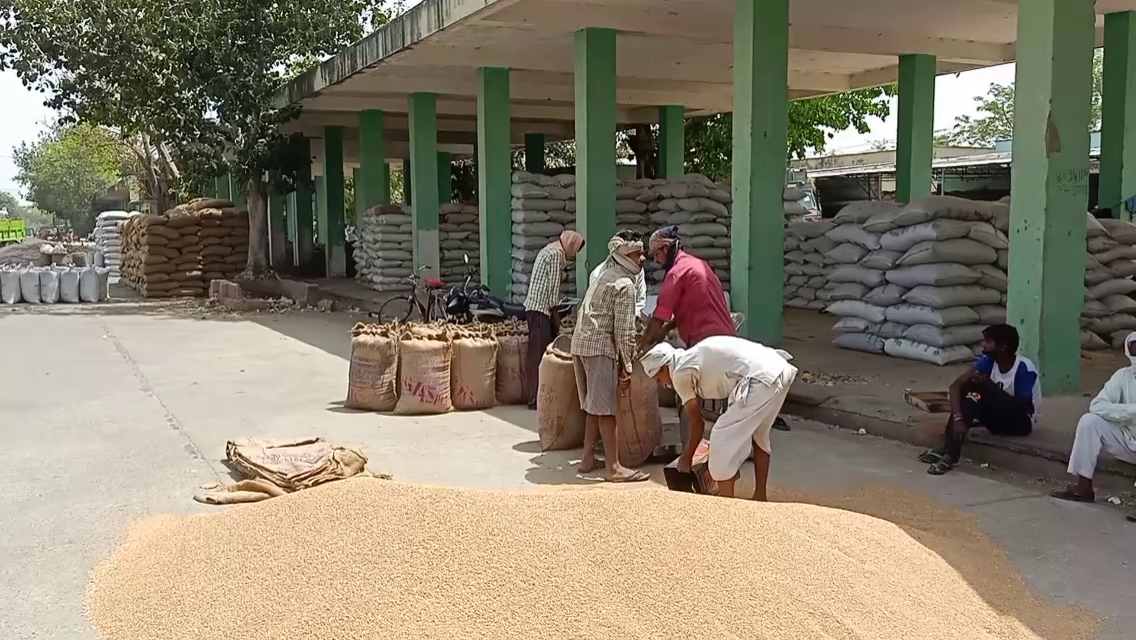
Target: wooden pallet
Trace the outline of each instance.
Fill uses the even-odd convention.
[[[948,392],[936,391],[913,391],[907,388],[904,393],[904,399],[907,404],[929,413],[950,413],[950,404]]]

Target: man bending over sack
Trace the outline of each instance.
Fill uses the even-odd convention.
[[[1095,494],[1092,480],[1099,456],[1102,450],[1125,462],[1136,464],[1136,332],[1132,332],[1125,340],[1125,352],[1132,365],[1117,370],[1089,405],[1089,413],[1082,416],[1078,424],[1067,471],[1077,477],[1077,483],[1050,495],[1059,499],[1087,502],[1095,502]],[[1136,514],[1127,517],[1136,523]]]
[[[951,412],[944,435],[943,448],[929,450],[919,456],[920,461],[930,464],[927,472],[933,475],[943,475],[961,461],[961,451],[969,428],[983,426],[992,434],[1008,436],[1024,436],[1031,433],[1040,403],[1040,384],[1036,367],[1028,358],[1018,355],[1019,335],[1015,328],[1006,324],[988,326],[983,332],[983,353],[971,370],[964,373],[951,385],[949,392]]]
[[[590,473],[596,469],[595,446],[599,437],[603,438],[606,478],[610,482],[635,482],[649,480],[649,474],[628,469],[619,463],[619,436],[616,419],[617,393],[626,394],[630,384],[635,353],[637,288],[634,277],[642,271],[645,258],[642,241],[629,242],[616,234],[609,243],[609,256],[592,279],[581,303],[571,344],[571,351],[580,404],[586,415],[583,457],[579,467],[580,473]]]
[[[699,399],[728,400],[728,407],[714,425],[709,440],[708,469],[713,480],[717,482],[719,495],[732,498],[740,467],[753,454],[756,484],[753,500],[766,501],[771,448],[770,432],[798,370],[788,362],[790,355],[741,338],[730,336],[714,336],[702,340],[689,349],[678,349],[665,342],[654,346],[641,358],[645,372],[667,387],[673,387],[688,417],[691,434],[678,465],[680,471],[690,473],[693,458],[705,432]]]

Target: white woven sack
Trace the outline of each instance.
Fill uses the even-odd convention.
[[[869,287],[876,287],[881,285],[885,282],[884,272],[870,269],[866,269],[857,265],[842,265],[834,270],[828,277],[829,281],[836,283],[856,282]]]
[[[802,287],[798,289],[796,297],[801,298],[807,301],[812,301],[816,299],[817,290],[810,288],[806,287]]]
[[[801,247],[803,251],[825,254],[834,249],[836,244],[825,236],[819,236],[801,243]]]
[[[1104,303],[1094,300],[1084,301],[1081,311],[1082,318],[1091,318],[1093,319],[1105,317],[1112,313]],[[1127,299],[1127,296],[1119,296],[1119,297]]]
[[[549,243],[550,239],[548,236],[526,236],[514,234],[511,237],[511,243],[513,247],[522,249],[539,248]]]
[[[807,309],[809,305],[810,301],[807,300],[798,296],[794,296],[793,298],[785,302],[785,306],[792,308]]]
[[[834,301],[847,300],[862,300],[869,291],[870,288],[858,282],[847,282],[836,285],[831,291],[830,299]]]
[[[955,307],[939,309],[919,305],[907,304],[899,304],[887,308],[885,314],[886,320],[906,325],[925,324],[941,327],[945,327],[978,323],[978,314],[971,307]]]
[[[1126,330],[1120,330],[1122,331],[1117,331],[1110,334],[1109,343],[1112,348],[1117,349],[1123,349],[1127,340],[1127,338],[1130,332]]]
[[[1096,221],[1107,231],[1110,238],[1121,244],[1128,245],[1136,244],[1136,225],[1130,222],[1124,220],[1110,219],[1100,219]]]
[[[963,325],[944,328],[931,325],[917,324],[909,327],[904,331],[902,338],[936,347],[949,347],[959,345],[973,345],[982,341],[983,337],[983,332],[987,325],[981,324]]]
[[[40,288],[40,302],[46,304],[53,304],[59,302],[60,298],[59,281],[59,272],[53,269],[44,269],[39,272]]]
[[[882,307],[886,307],[901,303],[907,289],[893,284],[886,284],[877,287],[865,294],[863,300],[870,304]]]
[[[1089,288],[1089,292],[1096,300],[1101,300],[1109,296],[1118,294],[1122,295],[1131,293],[1136,290],[1136,283],[1129,279],[1114,279],[1104,281]]]
[[[536,223],[549,221],[550,217],[547,212],[520,210],[512,210],[510,216],[513,223]]]
[[[998,250],[997,255],[996,266],[1004,271],[1008,271],[1008,250]]]
[[[788,232],[801,240],[807,240],[821,236],[834,227],[833,222],[826,220],[809,222],[800,222],[792,224],[788,226]]]
[[[903,252],[878,249],[867,254],[858,264],[863,267],[871,269],[889,270],[897,266],[898,260],[903,256]]]
[[[24,301],[29,303],[36,304],[40,304],[40,282],[38,269],[25,269],[20,272],[20,279],[21,295]]]
[[[1108,237],[1102,236],[1096,237],[1087,240],[1086,245],[1089,252],[1095,254],[1102,253],[1120,246],[1118,242]]]
[[[537,185],[520,183],[511,186],[511,197],[521,199],[547,199],[550,193],[544,188]]]
[[[963,346],[957,346],[945,348],[940,348],[904,339],[890,339],[885,342],[884,349],[885,353],[891,356],[943,366],[971,360],[974,358],[974,353],[970,348]]]
[[[906,227],[897,228],[882,235],[880,239],[880,247],[888,250],[905,252],[916,244],[927,241],[941,241],[965,237],[970,231],[972,225],[967,222],[955,220],[935,220]]]
[[[880,354],[884,352],[884,340],[876,335],[861,333],[846,333],[838,336],[833,340],[832,344],[837,347],[855,351]]]
[[[1136,262],[1125,259],[1121,259],[1108,264],[1108,269],[1112,276],[1118,278],[1127,278],[1136,275]]]
[[[885,308],[872,305],[862,301],[846,300],[834,302],[825,309],[826,313],[842,317],[848,316],[861,318],[869,322],[878,323],[883,323],[886,319],[886,315]]]
[[[838,244],[843,243],[851,243],[862,247],[870,251],[880,248],[880,235],[865,231],[860,225],[854,224],[843,224],[837,226],[825,233],[825,236],[834,243]]]
[[[990,247],[969,238],[961,238],[944,241],[927,241],[918,243],[909,249],[899,261],[899,266],[909,266],[940,263],[954,263],[966,265],[989,264],[996,261],[996,251]]]
[[[861,201],[853,202],[843,207],[832,220],[836,225],[851,223],[862,225],[874,216],[885,214],[897,215],[902,207],[893,201]]]
[[[556,211],[555,210],[564,210],[566,201],[543,198],[537,198],[533,199],[527,198],[515,198],[511,200],[511,208],[515,210]]]
[[[687,223],[679,226],[679,232],[682,237],[707,236],[717,237],[729,235],[729,230],[726,226],[716,223]]]
[[[876,335],[884,339],[900,338],[906,330],[908,326],[893,322],[885,322],[877,326]]]
[[[984,264],[985,265],[973,265],[971,268],[980,273],[981,277],[976,284],[980,286],[990,288],[1005,294],[1008,290],[1008,281],[1007,274],[996,266]]]
[[[984,325],[1001,324],[1005,323],[1007,318],[1005,307],[1000,305],[978,305],[973,308],[979,317],[979,323]]]
[[[895,203],[891,203],[895,208],[884,209],[868,218],[862,225],[867,232],[883,234],[896,228],[895,220],[902,214],[902,207]]]
[[[1089,254],[1090,258],[1098,261],[1103,264],[1107,264],[1120,259],[1136,260],[1136,246],[1122,245],[1113,249],[1093,255]]]
[[[512,230],[513,234],[529,237],[534,236],[540,236],[545,238],[544,243],[548,242],[547,238],[558,237],[565,229],[563,225],[555,222],[548,221],[546,222],[524,223],[517,223],[512,225]]]
[[[940,219],[947,219],[963,221],[990,221],[992,217],[991,208],[985,203],[952,196],[942,196],[935,195],[913,201],[904,207],[902,212],[895,222],[896,226],[903,227],[914,225]]]
[[[974,285],[967,285],[940,287],[927,286],[914,287],[903,296],[903,301],[912,304],[941,309],[960,306],[971,306],[983,304],[997,304],[1002,296],[996,290]]]
[[[58,274],[59,297],[61,301],[65,303],[76,304],[80,302],[79,282],[79,271],[69,269]]]
[[[5,304],[14,304],[20,302],[22,298],[20,287],[20,275],[18,271],[10,269],[0,269],[0,299]]]
[[[839,245],[825,255],[827,263],[832,264],[852,264],[859,263],[869,251],[860,245],[849,243],[844,243]]]
[[[1121,313],[1098,319],[1090,323],[1089,327],[1094,333],[1107,335],[1120,330],[1124,330],[1131,331],[1136,329],[1136,315]]]
[[[1005,234],[997,229],[992,224],[985,222],[976,222],[972,227],[968,237],[994,249],[1009,249],[1009,240]]]
[[[834,326],[832,330],[837,333],[874,333],[879,326],[879,324],[871,323],[861,318],[855,317],[842,317]]]
[[[1109,349],[1109,345],[1100,337],[1090,331],[1083,330],[1081,333],[1081,345],[1083,349],[1091,351],[1097,351]]]
[[[949,286],[975,283],[982,277],[981,273],[965,265],[949,264],[930,264],[905,267],[901,267],[885,272],[886,281],[908,288],[912,288],[921,285],[938,286]]]
[[[1111,312],[1116,313],[1131,313],[1136,312],[1136,301],[1126,295],[1115,294],[1104,297],[1100,302]]]

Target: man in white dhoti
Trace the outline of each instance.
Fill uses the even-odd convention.
[[[690,349],[682,350],[664,342],[654,346],[641,358],[645,372],[663,385],[674,389],[688,417],[690,433],[685,450],[679,460],[679,471],[690,472],[694,456],[705,430],[699,399],[728,400],[728,407],[714,425],[709,440],[708,469],[713,480],[718,483],[718,495],[733,497],[740,466],[753,454],[756,484],[753,500],[765,501],[771,451],[770,432],[798,370],[788,362],[790,354],[733,336],[715,336],[704,339]]]
[[[1089,410],[1079,421],[1067,471],[1077,477],[1077,482],[1064,489],[1051,493],[1053,497],[1074,501],[1095,502],[1095,493],[1092,480],[1099,456],[1102,450],[1123,461],[1136,465],[1136,332],[1132,332],[1125,340],[1125,351],[1131,365],[1117,370],[1100,392],[1090,403]],[[1136,515],[1129,515],[1128,520],[1136,522]]]

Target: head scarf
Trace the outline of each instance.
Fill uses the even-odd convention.
[[[649,377],[653,377],[664,367],[669,367],[673,374],[674,364],[677,359],[683,352],[683,350],[677,349],[665,341],[656,345],[646,352],[641,358],[641,363],[645,372]]]
[[[608,248],[610,255],[615,262],[629,271],[633,274],[638,274],[642,269],[642,265],[637,261],[630,258],[630,254],[643,251],[643,243],[640,241],[628,241],[616,235],[609,241]]]
[[[1132,366],[1136,366],[1136,353],[1134,353],[1131,347],[1132,343],[1136,341],[1136,331],[1127,334],[1129,335],[1125,338],[1124,349],[1125,353],[1129,360]]]
[[[677,251],[682,247],[677,225],[670,225],[661,228],[652,234],[649,240],[649,248],[653,256],[657,251],[665,249],[667,253],[663,265],[664,270],[668,270],[672,267],[678,252]]]
[[[566,257],[570,259],[574,257],[584,244],[584,237],[578,232],[571,230],[565,230],[560,236],[559,240],[564,251]]]

